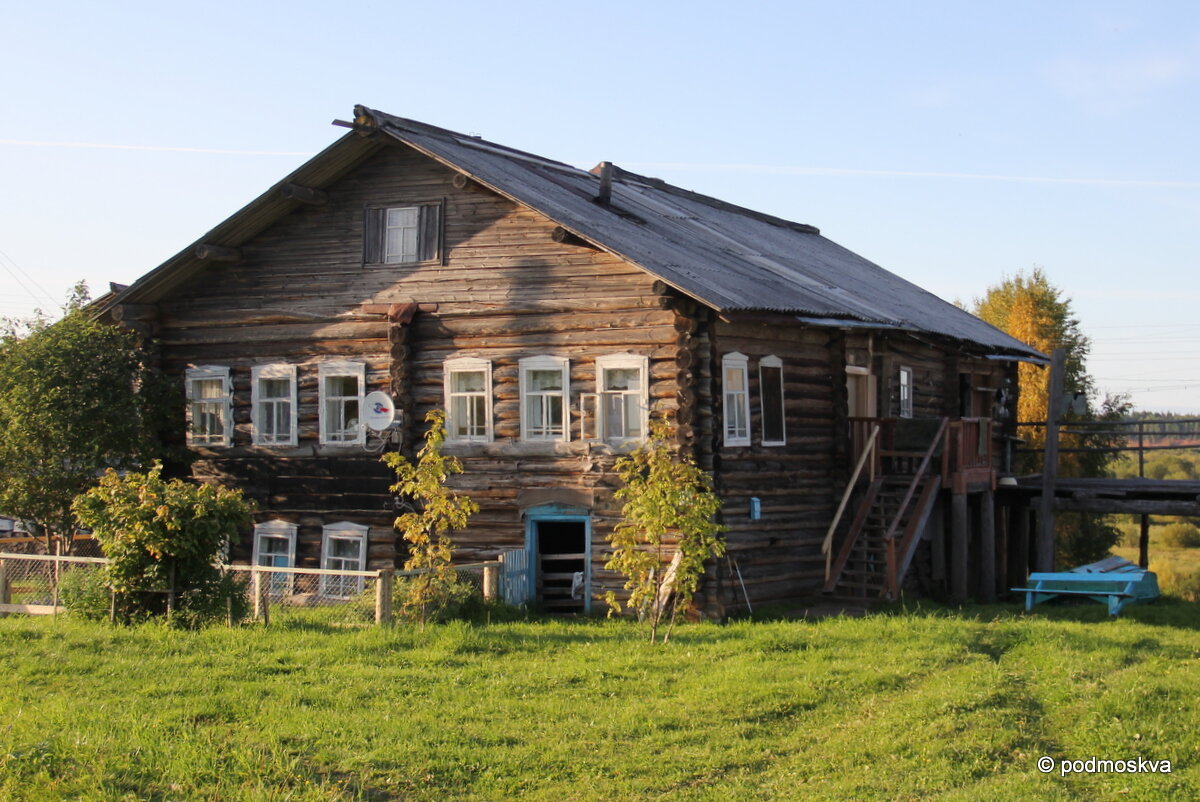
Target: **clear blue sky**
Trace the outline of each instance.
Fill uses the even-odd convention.
[[[539,3],[79,3],[6,3],[0,58],[0,316],[55,308],[75,280],[86,279],[98,295],[111,280],[127,284],[177,252],[343,133],[328,124],[360,103],[588,167],[603,159],[769,213],[819,226],[827,236],[949,300],[970,300],[1007,274],[1040,266],[1068,296],[1094,346],[1090,369],[1103,390],[1131,392],[1139,408],[1200,412],[1200,167],[1200,3],[1035,2]]]

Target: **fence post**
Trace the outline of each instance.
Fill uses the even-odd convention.
[[[171,621],[174,610],[176,598],[176,569],[175,562],[172,561],[170,573],[170,583],[167,597],[166,616],[167,622]]]
[[[252,575],[252,591],[254,599],[254,619],[261,619],[264,625],[269,625],[269,600],[268,591],[270,582],[263,579],[263,573],[256,567]]]
[[[11,604],[11,594],[10,587],[7,575],[7,571],[6,562],[0,558],[0,604]],[[0,617],[5,617],[8,613],[0,613]]]
[[[498,595],[499,575],[499,567],[496,565],[485,565],[483,569],[483,585],[482,590],[484,600],[489,602],[495,601]]]
[[[381,569],[378,573],[376,591],[375,619],[376,625],[391,625],[393,618],[392,601],[394,582],[394,569]]]

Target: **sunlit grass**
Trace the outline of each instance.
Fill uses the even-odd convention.
[[[902,611],[859,619],[684,626],[666,647],[646,644],[643,632],[627,622],[550,621],[385,630],[286,625],[180,632],[154,626],[119,628],[47,619],[0,619],[0,798],[14,800],[101,799],[733,799],[1179,799],[1200,797],[1200,616],[1193,605],[1170,602],[1130,608],[1113,622],[1100,605],[1050,607],[1030,617],[1002,608]],[[1090,757],[1170,759],[1173,774],[1070,776],[1040,773],[1034,763],[1041,755],[1077,759]]]

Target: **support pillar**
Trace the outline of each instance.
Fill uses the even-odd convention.
[[[994,491],[986,489],[981,496],[980,515],[979,581],[980,585],[976,596],[984,603],[991,603],[996,601],[996,541]]]
[[[970,524],[969,520],[968,497],[964,494],[952,494],[951,511],[951,535],[950,594],[953,601],[966,601],[968,593],[968,547]]]

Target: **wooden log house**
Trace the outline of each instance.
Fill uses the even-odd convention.
[[[620,516],[613,462],[645,436],[650,415],[666,414],[675,424],[678,443],[714,478],[728,531],[729,557],[710,566],[701,603],[708,615],[828,590],[893,596],[905,582],[961,595],[975,592],[997,547],[972,527],[967,494],[994,486],[1000,435],[1011,429],[1017,359],[1043,360],[1038,352],[821,236],[818,230],[732,205],[603,163],[592,172],[360,106],[343,137],[175,257],[97,305],[108,319],[136,329],[155,344],[163,368],[186,385],[194,477],[240,487],[260,505],[255,532],[234,548],[234,558],[263,564],[363,568],[388,567],[404,558],[391,524],[396,509],[379,453],[386,448],[412,454],[420,445],[427,410],[448,409],[448,448],[466,467],[453,486],[477,500],[482,510],[455,539],[463,562],[527,549],[534,600],[556,610],[599,610],[595,598],[621,581],[605,568],[607,535]],[[378,389],[394,398],[399,424],[381,436],[360,425],[362,398]],[[839,505],[848,511],[829,535]],[[894,510],[911,484],[906,510]]]

